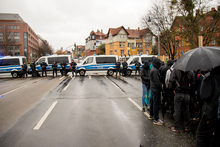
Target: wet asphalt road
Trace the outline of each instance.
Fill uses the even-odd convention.
[[[78,76],[74,78],[70,76],[62,79],[48,77],[44,80],[38,81],[41,86],[41,90],[49,89],[46,95],[39,95],[38,102],[35,102],[29,110],[22,116],[16,122],[11,129],[7,130],[0,138],[0,147],[46,147],[50,146],[57,147],[71,147],[129,147],[150,146],[155,147],[160,146],[195,146],[195,132],[184,132],[182,127],[181,133],[169,132],[168,127],[172,125],[174,120],[172,118],[168,113],[165,117],[166,126],[155,126],[152,121],[148,119],[148,113],[142,113],[140,109],[141,104],[142,88],[140,77],[136,76],[126,77],[122,77],[118,79],[101,74],[87,73],[87,76],[83,77]],[[10,83],[11,79],[4,81],[6,79],[0,79],[4,83]],[[5,96],[0,99],[0,103],[6,98]],[[9,94],[7,99],[10,99]]]

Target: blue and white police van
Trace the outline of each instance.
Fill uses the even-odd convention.
[[[76,70],[80,75],[80,76],[84,76],[86,72],[87,71],[107,71],[107,75],[113,75],[116,70],[116,66],[115,63],[117,62],[118,58],[118,56],[116,55],[94,55],[90,56],[87,56],[81,63],[77,65]]]
[[[11,73],[11,74],[13,78],[17,78],[18,76],[21,77],[22,75],[22,66],[25,62],[27,65],[27,61],[25,56],[3,56],[5,57],[0,57],[0,73]]]
[[[157,58],[159,56],[155,55],[146,55],[142,54],[144,55],[130,56],[130,57],[127,61],[128,65],[127,74],[128,76],[131,75],[132,71],[135,71],[136,67],[135,68],[135,64],[138,60],[141,64],[141,67],[139,68],[142,68],[142,66],[146,60],[147,61],[152,62],[153,58]]]
[[[62,68],[61,67],[60,63],[64,61],[67,65],[66,68],[67,72],[71,71],[71,55],[59,55],[53,54],[55,55],[44,56],[40,57],[36,62],[36,71],[41,72],[39,71],[43,71],[42,70],[41,66],[40,66],[44,59],[44,61],[49,65],[46,68],[47,71],[52,71],[53,69],[52,70],[52,65],[55,61],[57,64],[57,68],[58,70]]]

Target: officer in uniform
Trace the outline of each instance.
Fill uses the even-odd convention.
[[[63,59],[63,62],[61,64],[61,73],[62,77],[64,73],[65,77],[67,75],[66,70],[66,65],[67,65],[65,61]]]
[[[53,79],[54,77],[54,73],[56,73],[56,78],[57,76],[57,63],[55,61],[52,65],[53,73]]]
[[[22,66],[23,75],[23,79],[24,78],[26,74],[26,79],[28,75],[27,72],[27,64],[24,62]]]
[[[137,74],[137,70],[140,76],[140,67],[141,65],[138,59],[137,62],[135,64],[136,69],[135,71],[135,75]]]
[[[73,59],[71,63],[72,71],[72,75],[74,78],[74,71],[76,74],[77,77],[76,68],[77,63],[76,62],[75,63]]]
[[[127,76],[127,69],[128,65],[126,61],[125,61],[122,63],[123,67],[123,72],[124,76]]]
[[[47,63],[45,63],[44,59],[41,64],[42,72],[42,76],[43,78],[43,74],[44,72],[46,77],[47,75],[46,69]]]
[[[32,77],[37,77],[36,66],[34,59],[30,65],[32,72]]]
[[[119,60],[115,63],[116,67],[116,77],[117,79],[117,74],[118,72],[120,77],[120,66],[121,64]]]

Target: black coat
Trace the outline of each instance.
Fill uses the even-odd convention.
[[[136,68],[139,69],[141,65],[140,62],[136,62],[135,65]]]
[[[71,62],[72,69],[75,69],[77,64],[76,62]]]
[[[22,66],[22,70],[25,71],[27,70],[27,64],[23,64]]]
[[[30,65],[31,69],[36,69],[36,64],[35,63],[31,63]]]
[[[141,74],[142,84],[143,84],[148,88],[150,88],[150,73],[149,64],[147,67],[143,66],[142,65]]]
[[[53,70],[57,70],[57,63],[55,63],[53,64],[52,65]]]
[[[156,92],[160,91],[158,92],[162,91],[162,85],[160,79],[160,72],[159,74],[160,62],[161,62],[159,58],[154,58],[153,63],[152,61],[153,66],[150,71],[150,87],[152,92]]]
[[[65,69],[67,64],[64,62],[61,63],[61,68],[64,69]]]
[[[121,63],[120,62],[116,62],[115,64],[117,69],[121,69],[120,68]]]
[[[122,64],[124,69],[127,69],[128,65],[127,62],[123,62]]]
[[[46,62],[42,62],[41,65],[42,69],[46,69],[47,63]]]
[[[203,102],[203,113],[204,117],[205,117],[210,120],[216,120],[218,117],[218,101],[220,94],[220,66],[219,66],[209,73],[206,74],[204,78],[201,86],[201,90],[200,95],[201,99]]]

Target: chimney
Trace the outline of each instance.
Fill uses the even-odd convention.
[[[130,27],[128,27],[128,30],[130,30]]]
[[[138,33],[140,31],[140,27],[138,27]]]
[[[103,33],[103,29],[101,29],[101,33]]]
[[[97,28],[97,32],[101,32],[98,30]]]

